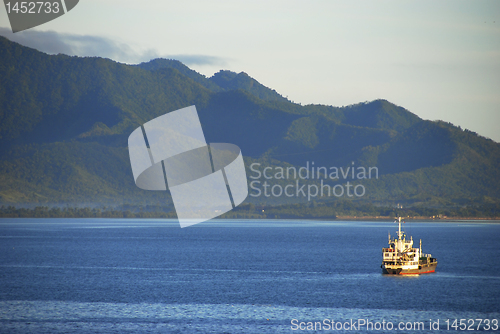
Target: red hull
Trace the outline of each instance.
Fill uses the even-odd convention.
[[[416,275],[421,274],[434,273],[437,266],[437,261],[435,261],[435,262],[421,266],[421,268],[417,269],[404,270],[400,268],[395,269],[389,268],[385,268],[382,264],[383,274],[396,275]]]

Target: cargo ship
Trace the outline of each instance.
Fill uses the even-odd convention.
[[[422,251],[422,241],[420,240],[420,248],[413,248],[413,240],[410,235],[410,240],[406,240],[406,235],[401,229],[401,217],[399,217],[399,230],[396,232],[398,237],[392,239],[389,233],[389,248],[382,248],[382,254],[383,258],[381,267],[383,271],[383,274],[396,275],[416,275],[435,272],[437,265],[437,259],[432,257],[431,254],[424,254]]]

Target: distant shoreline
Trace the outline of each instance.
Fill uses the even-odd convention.
[[[323,206],[311,207],[302,206],[258,207],[251,205],[243,205],[216,218],[219,219],[262,219],[317,220],[348,221],[393,221],[397,216],[401,216],[407,221],[479,221],[500,220],[498,209],[492,210],[485,209],[472,211],[476,215],[465,215],[469,213],[463,211],[464,215],[457,215],[460,211],[447,210],[448,212],[441,213],[437,210],[422,209],[420,213],[415,210],[405,211],[401,210],[379,209],[380,213],[384,213],[389,215],[380,215],[375,212],[363,212],[362,207],[358,210],[337,208]],[[41,206],[33,208],[18,208],[11,206],[0,206],[0,218],[127,218],[176,219],[177,215],[172,207],[148,207],[124,205],[117,208],[108,207],[94,208],[85,207],[81,208],[75,207],[53,207]],[[421,214],[425,212],[430,214]]]
[[[269,217],[262,216],[258,217],[248,218],[224,217],[215,217],[214,220],[264,220],[284,220],[323,221],[354,221],[352,222],[372,221],[391,222],[395,220],[395,217],[339,217],[335,218],[307,217]],[[112,215],[108,216],[43,216],[27,215],[21,216],[5,215],[1,215],[0,219],[20,219],[24,218],[33,219],[102,219],[176,219],[176,217],[167,217],[159,215],[157,216],[152,215],[147,217],[141,216]],[[408,217],[403,219],[408,222],[462,222],[466,221],[475,222],[500,221],[500,217],[454,217],[440,218]]]
[[[428,217],[430,218],[422,217],[404,217],[401,219],[408,221],[453,221],[476,220],[500,220],[500,217],[454,217],[434,218]],[[395,217],[360,217],[344,216],[340,216],[335,220],[341,220],[364,221],[380,221],[395,220]]]

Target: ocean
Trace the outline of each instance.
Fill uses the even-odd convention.
[[[159,219],[0,219],[0,333],[297,333],[301,332],[380,333],[445,333],[467,331],[494,333],[500,331],[500,221],[453,221],[410,222],[403,225],[407,235],[413,237],[416,247],[421,238],[424,253],[430,253],[439,260],[436,273],[417,276],[388,276],[381,273],[382,247],[387,247],[388,231],[394,236],[398,225],[390,222],[270,220],[215,220],[181,229],[176,221]]]

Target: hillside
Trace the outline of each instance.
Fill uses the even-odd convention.
[[[130,132],[141,124],[164,113],[195,104],[198,110],[207,141],[234,143],[242,149],[247,167],[258,162],[261,167],[319,166],[345,168],[352,166],[377,167],[379,178],[326,180],[330,185],[343,184],[348,180],[366,187],[366,194],[354,200],[387,204],[403,203],[413,205],[460,205],[464,203],[496,203],[500,201],[500,144],[448,123],[423,120],[409,111],[382,99],[344,107],[294,104],[243,72],[220,71],[209,79],[174,60],[158,59],[137,65],[120,64],[108,59],[71,57],[62,55],[49,55],[21,46],[0,36],[0,204],[32,205],[36,204],[117,205],[125,203],[140,204],[171,205],[168,193],[141,190],[134,186],[127,150],[127,139]],[[246,202],[274,204],[309,201],[303,198],[249,196]],[[272,181],[283,186],[298,179]],[[338,200],[331,196],[314,199],[327,201]],[[305,180],[307,184],[319,184],[319,180]]]
[[[212,77],[208,78],[190,69],[179,61],[171,59],[153,59],[153,60],[136,65],[136,66],[153,72],[158,71],[162,71],[166,69],[176,69],[182,74],[203,86],[213,92],[236,90],[243,90],[263,100],[272,101],[280,101],[289,102],[288,100],[280,95],[275,91],[264,86],[244,72],[238,73],[226,70],[221,70],[213,75]]]

